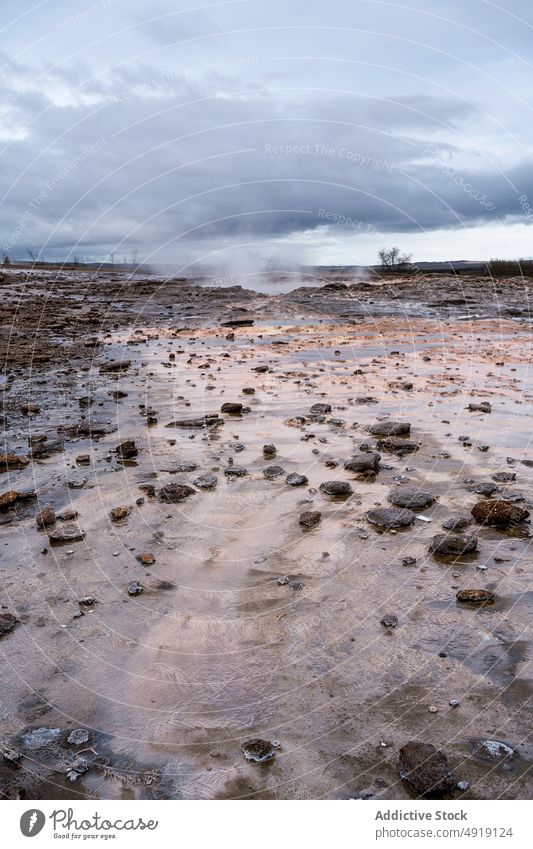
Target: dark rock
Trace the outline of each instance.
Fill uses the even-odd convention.
[[[242,750],[245,760],[256,763],[262,763],[275,757],[275,750],[271,742],[260,738],[249,740],[242,744]]]
[[[0,612],[0,637],[11,631],[19,620],[12,614],[4,612]]]
[[[367,512],[366,517],[369,522],[378,526],[384,529],[392,529],[411,526],[415,521],[416,517],[413,511],[409,509],[385,508],[374,508]]]
[[[123,459],[130,459],[138,455],[138,449],[134,440],[126,440],[115,448],[116,455]]]
[[[316,527],[319,523],[321,519],[321,513],[317,511],[306,511],[300,515],[299,520],[299,524],[303,527],[308,528],[312,528]]]
[[[491,413],[491,404],[488,402],[481,402],[479,403],[475,402],[469,403],[467,410],[472,411],[477,411],[485,413]]]
[[[293,487],[302,486],[307,485],[309,481],[307,477],[303,475],[296,473],[290,473],[286,478],[286,484]]]
[[[131,511],[131,508],[126,506],[117,506],[110,511],[110,517],[111,521],[115,522],[119,522],[127,518]]]
[[[216,487],[218,482],[217,476],[213,474],[209,473],[208,474],[202,475],[196,478],[193,482],[195,486],[201,489],[212,489]]]
[[[65,526],[56,528],[48,534],[49,543],[63,543],[76,541],[84,539],[85,535],[84,531],[75,526]]]
[[[118,373],[126,370],[130,367],[131,363],[129,360],[121,360],[117,361],[112,361],[102,364],[99,369],[101,373]]]
[[[327,403],[317,403],[312,405],[310,409],[310,413],[314,415],[323,415],[331,412],[331,405]]]
[[[454,532],[459,532],[468,526],[472,524],[472,520],[470,517],[460,516],[452,516],[442,523],[442,527],[446,530]]]
[[[55,524],[56,516],[54,510],[50,507],[45,507],[37,514],[36,519],[36,524],[38,528],[44,528],[51,525]]]
[[[255,393],[255,388],[251,387],[244,387],[242,390],[243,394],[250,395],[254,395]]]
[[[275,445],[273,444],[265,444],[263,447],[263,454],[266,456],[271,456],[275,455],[277,450]]]
[[[274,479],[284,474],[285,474],[285,470],[281,466],[275,465],[274,466],[270,466],[264,469],[263,472],[264,476],[269,479]]]
[[[248,474],[247,468],[231,466],[224,469],[224,475],[228,477],[242,477]]]
[[[394,615],[386,615],[381,619],[381,623],[384,627],[392,629],[396,627],[398,623],[398,617]]]
[[[410,423],[393,421],[386,421],[382,422],[377,422],[369,427],[369,432],[373,435],[378,436],[391,437],[396,436],[409,435],[411,427]]]
[[[169,428],[179,428],[190,429],[218,427],[224,425],[224,420],[217,414],[207,414],[203,416],[186,419],[179,419],[169,423],[164,427]]]
[[[344,469],[355,473],[368,474],[377,474],[379,470],[381,457],[379,453],[371,451],[360,451],[344,463]]]
[[[389,437],[387,438],[379,439],[377,443],[378,449],[401,456],[418,451],[420,446],[418,443],[397,437]]]
[[[34,403],[29,403],[21,406],[21,414],[26,415],[36,414],[40,412],[40,406]]]
[[[255,367],[254,368],[253,366],[251,370],[256,372],[257,373],[265,373],[269,371],[269,366],[265,365],[260,365]]]
[[[345,497],[350,495],[354,492],[351,486],[348,482],[342,481],[327,481],[320,484],[320,491],[328,495],[338,497]]]
[[[412,486],[405,485],[393,489],[389,494],[389,499],[395,506],[413,509],[423,508],[429,506],[435,501],[435,497],[427,491],[419,490]]]
[[[221,410],[222,413],[231,414],[235,414],[237,415],[242,413],[243,409],[243,404],[231,402],[227,402],[222,405]]]
[[[16,503],[19,497],[19,492],[11,490],[4,493],[0,495],[0,510],[7,510],[11,506]]]
[[[69,735],[67,739],[67,743],[74,745],[81,745],[87,743],[89,740],[89,732],[84,729],[74,729]]]
[[[135,580],[135,581],[130,582],[128,586],[127,591],[130,596],[136,596],[142,594],[144,591],[144,587],[139,581]]]
[[[500,472],[492,475],[492,480],[498,482],[512,482],[516,480],[516,473],[512,472]]]
[[[478,541],[475,536],[466,536],[455,534],[439,534],[434,537],[428,550],[432,553],[440,556],[455,555],[465,555],[473,553],[477,550]]]
[[[176,483],[169,483],[162,487],[157,494],[159,500],[168,503],[177,503],[182,501],[197,492],[189,485]]]
[[[495,597],[493,592],[483,589],[464,589],[457,592],[456,597],[458,602],[471,604],[475,605],[479,605],[493,602]]]
[[[143,552],[136,556],[136,560],[144,566],[152,566],[155,562],[155,556],[151,553],[147,552]]]
[[[529,518],[530,514],[527,510],[510,503],[500,500],[484,500],[477,503],[473,508],[471,512],[475,520],[479,523],[500,527],[504,527],[523,522]]]
[[[454,788],[456,782],[452,772],[449,767],[446,756],[431,744],[414,741],[410,741],[400,749],[398,766],[400,778],[409,785],[412,790],[419,796],[425,796],[440,798],[449,794]]]
[[[473,492],[488,497],[499,491],[499,487],[495,483],[489,482],[480,482],[474,486],[471,490]]]

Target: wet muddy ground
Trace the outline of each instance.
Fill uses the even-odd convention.
[[[447,278],[366,283],[323,279],[285,295],[271,296],[238,288],[218,289],[197,280],[126,279],[115,273],[12,271],[2,281],[2,392],[6,457],[0,458],[0,655],[2,670],[0,696],[0,794],[7,798],[407,798],[427,794],[484,799],[531,796],[531,553],[529,520],[492,525],[475,522],[470,510],[484,499],[528,512],[533,502],[531,330],[527,282]],[[418,764],[417,781],[405,776],[400,750],[410,741],[422,741],[444,754],[452,779],[440,783]],[[369,519],[408,486],[428,497],[401,528],[384,528]],[[471,553],[430,552],[448,519],[466,517],[461,533],[478,541]],[[264,763],[247,760],[241,746],[254,739],[266,741]],[[457,593],[466,589],[487,590],[486,604],[458,602]],[[380,454],[370,473],[343,467],[352,457],[368,459]],[[412,426],[401,436],[372,433],[378,422]],[[302,513],[321,515],[301,524]]]

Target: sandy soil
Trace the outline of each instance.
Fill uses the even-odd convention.
[[[446,756],[455,780],[448,796],[484,799],[530,797],[531,611],[529,522],[502,528],[476,524],[471,515],[480,483],[496,485],[490,498],[529,509],[533,476],[530,286],[524,282],[439,277],[387,282],[378,286],[335,278],[275,297],[241,289],[202,288],[197,281],[144,279],[77,271],[31,273],[13,270],[1,284],[4,444],[0,450],[30,460],[0,471],[0,614],[12,613],[17,622],[0,637],[2,671],[0,695],[0,794],[7,798],[406,798],[418,794],[398,773],[398,751],[411,739],[431,743]],[[362,445],[375,449],[380,438],[368,430],[379,421],[410,422],[411,454],[378,448],[381,459],[377,475],[358,474],[343,467]],[[388,496],[407,483],[435,498],[406,529],[382,531],[366,517],[374,507],[392,507]],[[476,553],[441,557],[428,551],[443,522],[458,514],[471,520],[464,533],[477,537]],[[246,761],[240,746],[254,737],[273,742],[273,757],[260,765]],[[457,603],[456,594],[465,587],[490,590],[495,601],[478,607]],[[169,483],[190,485],[192,492],[175,504],[161,499],[159,491]],[[348,482],[353,492],[341,499],[319,490],[324,481]],[[169,425],[218,413],[221,421],[207,428]],[[66,528],[85,532],[82,539],[55,544],[48,536]],[[304,529],[298,519],[304,511],[321,512],[317,526]],[[114,449],[132,439],[139,452],[125,459]],[[207,473],[217,477],[216,487],[207,490],[193,482]],[[56,515],[46,527],[38,527],[37,515],[50,506]],[[220,412],[228,401],[245,406],[239,414]],[[285,483],[291,472],[308,478],[300,487]],[[109,514],[119,505],[128,509],[117,521]],[[332,406],[324,414],[310,411],[314,403]],[[467,409],[489,401],[491,413]],[[283,470],[271,479],[263,471],[273,465]],[[385,616],[398,617],[394,628],[381,623]]]

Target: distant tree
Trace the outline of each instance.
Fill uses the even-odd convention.
[[[5,254],[2,260],[2,264],[5,265],[11,265],[11,261],[10,257],[6,254]]]
[[[34,263],[37,262],[38,258],[36,253],[32,250],[31,249],[27,249],[27,252],[29,256]]]
[[[382,271],[399,271],[406,270],[411,263],[412,255],[403,254],[398,247],[395,246],[388,249],[386,248],[381,249],[378,253],[378,257]]]

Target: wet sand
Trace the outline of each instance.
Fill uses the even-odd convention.
[[[6,453],[35,457],[22,468],[1,472],[0,493],[18,493],[0,512],[0,609],[20,620],[0,640],[2,671],[0,713],[2,746],[11,756],[0,761],[0,794],[7,798],[410,798],[414,793],[398,772],[398,752],[410,740],[429,742],[444,753],[458,783],[454,798],[527,798],[531,795],[530,523],[503,529],[472,523],[466,530],[479,540],[476,553],[439,558],[428,549],[451,516],[466,516],[483,496],[472,491],[504,471],[517,477],[499,482],[492,498],[531,507],[533,474],[530,291],[525,282],[446,278],[341,287],[336,280],[275,297],[241,289],[205,289],[195,281],[126,280],[116,275],[64,272],[57,280],[18,273],[4,279],[3,402]],[[365,476],[343,468],[363,443],[373,450],[380,440],[367,429],[379,421],[409,422],[416,451],[401,454],[380,447],[379,473]],[[388,495],[404,483],[435,497],[406,529],[382,531],[366,518],[373,507],[392,507]],[[275,742],[275,756],[261,764],[246,762],[240,746],[253,737]],[[491,590],[496,601],[476,608],[457,603],[456,593],[465,587]],[[48,505],[59,515],[73,509],[79,516],[38,529],[35,516]],[[159,490],[170,483],[189,485],[194,491],[176,504],[161,500]],[[349,482],[353,492],[346,498],[328,496],[319,489],[325,481]],[[71,526],[83,530],[84,538],[53,545],[48,534]],[[223,423],[207,428],[168,425],[217,413]],[[304,510],[322,513],[317,526],[304,529],[298,521]],[[132,439],[139,453],[124,460],[114,449]],[[205,474],[217,475],[217,486],[205,490],[193,481]],[[306,476],[308,483],[294,487],[285,482],[291,472]],[[468,411],[468,404],[489,401],[492,412]],[[240,414],[220,412],[227,402],[245,405]],[[66,742],[74,729],[85,729],[81,744]],[[513,753],[481,745],[485,740],[505,743]],[[118,505],[130,512],[117,522],[109,514]],[[270,480],[263,471],[273,465],[283,470]],[[312,414],[311,405],[323,403],[332,410]],[[395,628],[382,625],[385,616],[397,617]],[[262,452],[268,442],[276,446],[275,456]],[[139,554],[153,555],[153,563],[138,562]],[[35,404],[40,410],[23,414],[24,404]],[[249,319],[253,326],[221,326]],[[144,591],[131,595],[133,581]]]

